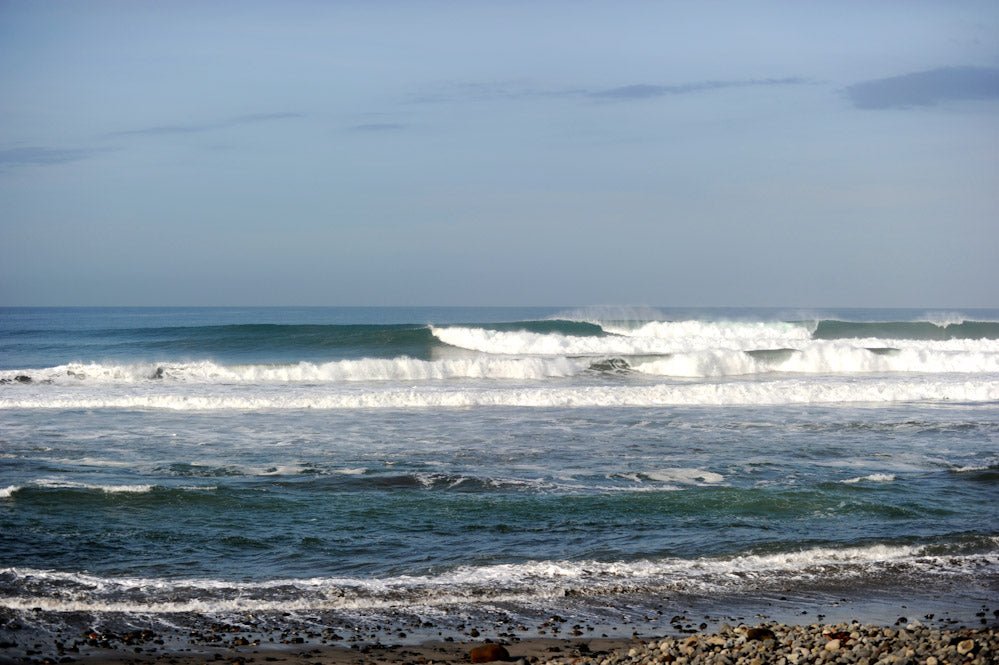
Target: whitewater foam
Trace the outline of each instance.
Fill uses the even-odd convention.
[[[956,374],[935,376],[869,377],[778,377],[748,381],[733,380],[691,383],[661,383],[650,385],[534,386],[503,387],[485,383],[470,385],[415,385],[404,389],[390,386],[335,390],[322,386],[301,385],[293,391],[279,386],[258,386],[249,391],[239,386],[206,386],[197,390],[190,387],[175,391],[152,388],[145,390],[116,387],[90,391],[53,391],[33,395],[9,394],[0,397],[0,408],[93,409],[164,409],[181,411],[291,409],[444,408],[504,406],[538,407],[712,405],[759,405],[916,402],[999,402],[999,378]]]
[[[876,473],[866,476],[856,477],[841,481],[847,484],[854,484],[864,482],[890,483],[896,480],[896,476],[893,474]]]
[[[66,386],[165,383],[178,382],[191,384],[230,383],[299,383],[405,381],[426,381],[471,378],[510,379],[542,379],[574,376],[590,366],[585,361],[566,358],[494,358],[490,357],[460,358],[427,361],[406,357],[390,359],[371,358],[320,363],[302,362],[286,365],[222,365],[209,361],[182,363],[155,363],[108,365],[95,363],[62,365],[51,368],[0,372],[0,378],[7,374],[30,375],[35,384]]]
[[[654,481],[667,482],[694,483],[715,484],[720,483],[724,481],[724,475],[695,468],[673,468],[654,471],[646,471],[641,473]]]
[[[38,479],[33,482],[35,486],[52,489],[79,489],[84,490],[99,491],[107,493],[145,493],[149,492],[153,489],[154,485],[149,484],[123,485],[116,485],[94,484],[58,479]]]
[[[491,354],[556,356],[561,355],[632,355],[665,354],[717,347],[729,349],[748,350],[806,344],[810,334],[806,327],[789,324],[726,324],[687,321],[678,323],[652,322],[635,329],[604,324],[605,336],[576,336],[557,333],[538,333],[526,330],[518,331],[496,330],[474,327],[431,327],[432,334],[442,342],[455,347]]]
[[[26,610],[37,606],[47,611],[110,611],[140,613],[364,609],[378,609],[406,604],[426,607],[559,598],[570,588],[575,596],[627,590],[650,592],[667,589],[712,593],[736,591],[769,581],[787,585],[792,580],[855,578],[873,570],[906,568],[912,571],[947,570],[951,574],[964,569],[978,572],[999,566],[999,552],[993,550],[971,554],[952,552],[930,554],[941,547],[876,544],[868,546],[836,548],[820,547],[793,552],[684,559],[672,558],[632,561],[537,561],[525,563],[463,566],[440,574],[375,578],[322,577],[241,582],[210,579],[107,578],[89,574],[18,568],[0,568],[0,580],[21,590],[17,596],[0,597],[0,607]]]
[[[958,325],[966,322],[967,318],[962,314],[958,312],[936,311],[925,313],[921,319],[939,326],[944,327],[951,325]]]
[[[918,373],[931,374],[954,373],[999,373],[999,352],[971,352],[941,348],[954,345],[947,344],[923,343],[907,348],[890,348],[883,351],[879,340],[865,340],[870,347],[838,342],[815,342],[789,353],[771,353],[769,358],[762,354],[751,355],[737,350],[714,349],[692,353],[679,353],[666,357],[632,363],[632,369],[642,373],[660,376],[707,378],[714,377],[741,376],[782,372],[808,374],[889,373]]]
[[[647,323],[638,328],[616,327],[604,323],[606,335],[573,336],[561,333],[541,333],[525,330],[516,331],[454,326],[431,328],[432,334],[440,341],[453,347],[487,354],[514,356],[626,356],[701,354],[721,354],[735,357],[735,353],[778,349],[797,350],[807,355],[806,364],[816,355],[824,356],[826,365],[836,371],[867,371],[863,370],[836,370],[837,365],[851,366],[858,364],[856,354],[871,354],[870,349],[895,349],[907,354],[908,364],[931,365],[935,363],[955,364],[963,362],[965,367],[979,367],[992,372],[999,364],[999,339],[914,340],[871,337],[824,341],[811,339],[812,329],[804,324],[776,323],[682,321]],[[889,371],[910,371],[905,366]],[[954,368],[940,371],[974,371]],[[922,354],[930,357],[920,361]]]
[[[800,323],[778,322],[755,322],[725,321],[709,322],[693,320],[681,321],[651,321],[637,328],[619,327],[605,324],[604,329],[613,333],[627,336],[671,340],[678,344],[688,347],[692,345],[702,348],[717,346],[729,348],[765,348],[810,341],[812,331],[810,327]]]

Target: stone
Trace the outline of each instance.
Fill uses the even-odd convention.
[[[963,655],[973,651],[975,647],[975,642],[970,639],[962,641],[957,644],[957,650],[958,654]]]
[[[746,630],[746,638],[749,640],[769,640],[776,639],[775,633],[770,629],[762,627],[754,627]]]
[[[486,643],[472,649],[469,654],[470,662],[475,663],[485,663],[497,661],[505,661],[510,659],[510,655],[506,648],[501,645],[490,643]]]

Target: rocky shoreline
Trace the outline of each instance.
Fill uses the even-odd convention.
[[[918,621],[894,626],[853,623],[792,625],[771,621],[752,626],[721,624],[716,631],[661,638],[534,638],[488,642],[433,641],[415,645],[365,645],[341,646],[308,644],[270,645],[237,640],[224,646],[149,649],[158,642],[153,635],[125,635],[114,644],[95,636],[70,651],[62,649],[51,656],[0,649],[0,663],[42,665],[73,663],[124,665],[156,664],[165,665],[282,663],[288,665],[427,665],[456,663],[511,662],[520,665],[799,665],[812,664],[901,665],[987,665],[999,663],[999,629],[991,616],[992,624],[973,629],[931,627]]]
[[[549,659],[546,665],[802,665],[808,663],[848,663],[860,665],[945,665],[956,664],[987,665],[999,662],[999,632],[994,628],[951,630],[934,629],[916,621],[904,627],[886,627],[871,625],[851,624],[794,626],[772,623],[751,627],[722,625],[716,633],[641,642],[628,649],[604,655]]]

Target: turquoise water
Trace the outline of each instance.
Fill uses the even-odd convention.
[[[8,309],[0,311],[0,617],[39,626],[107,619],[169,622],[177,611],[231,618],[241,613],[368,618],[405,611],[441,624],[500,613],[515,619],[559,611],[597,623],[614,614],[649,615],[670,595],[729,604],[734,599],[923,593],[959,598],[967,605],[996,603],[999,584],[999,312],[545,309]]]

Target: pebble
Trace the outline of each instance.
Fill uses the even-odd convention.
[[[792,626],[771,622],[754,627],[722,625],[716,634],[640,641],[629,648],[607,654],[553,658],[537,665],[766,665],[802,665],[822,663],[869,665],[895,663],[938,665],[988,665],[999,662],[999,629],[991,628],[945,630],[929,628],[915,621],[902,629],[856,624]]]

